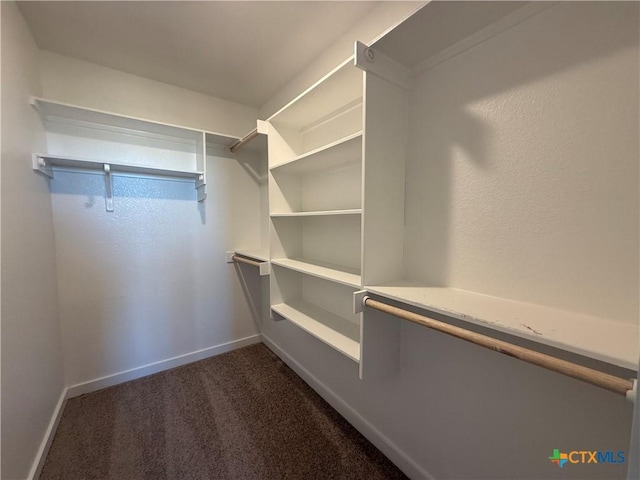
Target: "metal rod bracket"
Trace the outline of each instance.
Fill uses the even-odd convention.
[[[199,203],[205,200],[207,196],[207,193],[205,177],[202,173],[195,178],[195,186],[197,193],[197,199]]]
[[[364,304],[365,298],[369,298],[366,296],[367,290],[360,290],[353,292],[353,307],[352,309],[354,314],[362,313],[364,309]]]
[[[48,164],[46,160],[39,155],[34,153],[32,156],[32,164],[33,170],[40,173],[49,178],[53,178],[53,171],[52,167]]]
[[[113,192],[112,177],[111,172],[111,168],[109,164],[104,164],[105,182],[105,204],[107,212],[114,212]]]

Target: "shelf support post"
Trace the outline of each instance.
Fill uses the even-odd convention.
[[[107,212],[114,212],[113,196],[112,179],[111,172],[111,168],[109,164],[104,164],[105,182],[105,203]]]

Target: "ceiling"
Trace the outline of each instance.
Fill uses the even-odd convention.
[[[311,2],[241,1],[112,1],[55,1],[33,2],[17,2],[39,48],[155,80],[259,108],[326,48],[371,10],[378,2],[362,1],[315,1]]]

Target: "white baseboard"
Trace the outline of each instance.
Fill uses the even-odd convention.
[[[428,480],[433,480],[434,478],[368,421],[364,418],[353,408],[306,369],[269,338],[263,334],[263,342],[322,397],[399,468],[408,476],[413,479]]]
[[[128,370],[81,383],[68,387],[68,393],[67,398],[71,398],[132,380],[140,378],[156,373],[174,368],[207,358],[231,351],[242,347],[261,342],[262,336],[259,334],[254,335],[230,342],[181,355],[149,364]]]
[[[67,401],[67,395],[68,389],[64,388],[61,393],[48,426],[29,473],[28,479],[31,480],[37,479],[40,475],[59,423],[65,406]]]

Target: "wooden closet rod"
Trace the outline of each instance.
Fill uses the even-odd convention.
[[[260,262],[258,262],[236,255],[234,255],[230,258],[234,261],[247,264],[250,265],[260,267]]]
[[[518,359],[571,377],[628,397],[627,393],[634,390],[634,380],[621,378],[554,357],[484,335],[442,322],[377,301],[365,296],[362,301],[363,305],[436,330]]]
[[[256,128],[239,140],[234,143],[234,144],[230,146],[230,151],[233,153],[237,150],[256,137],[258,134],[257,128]]]

